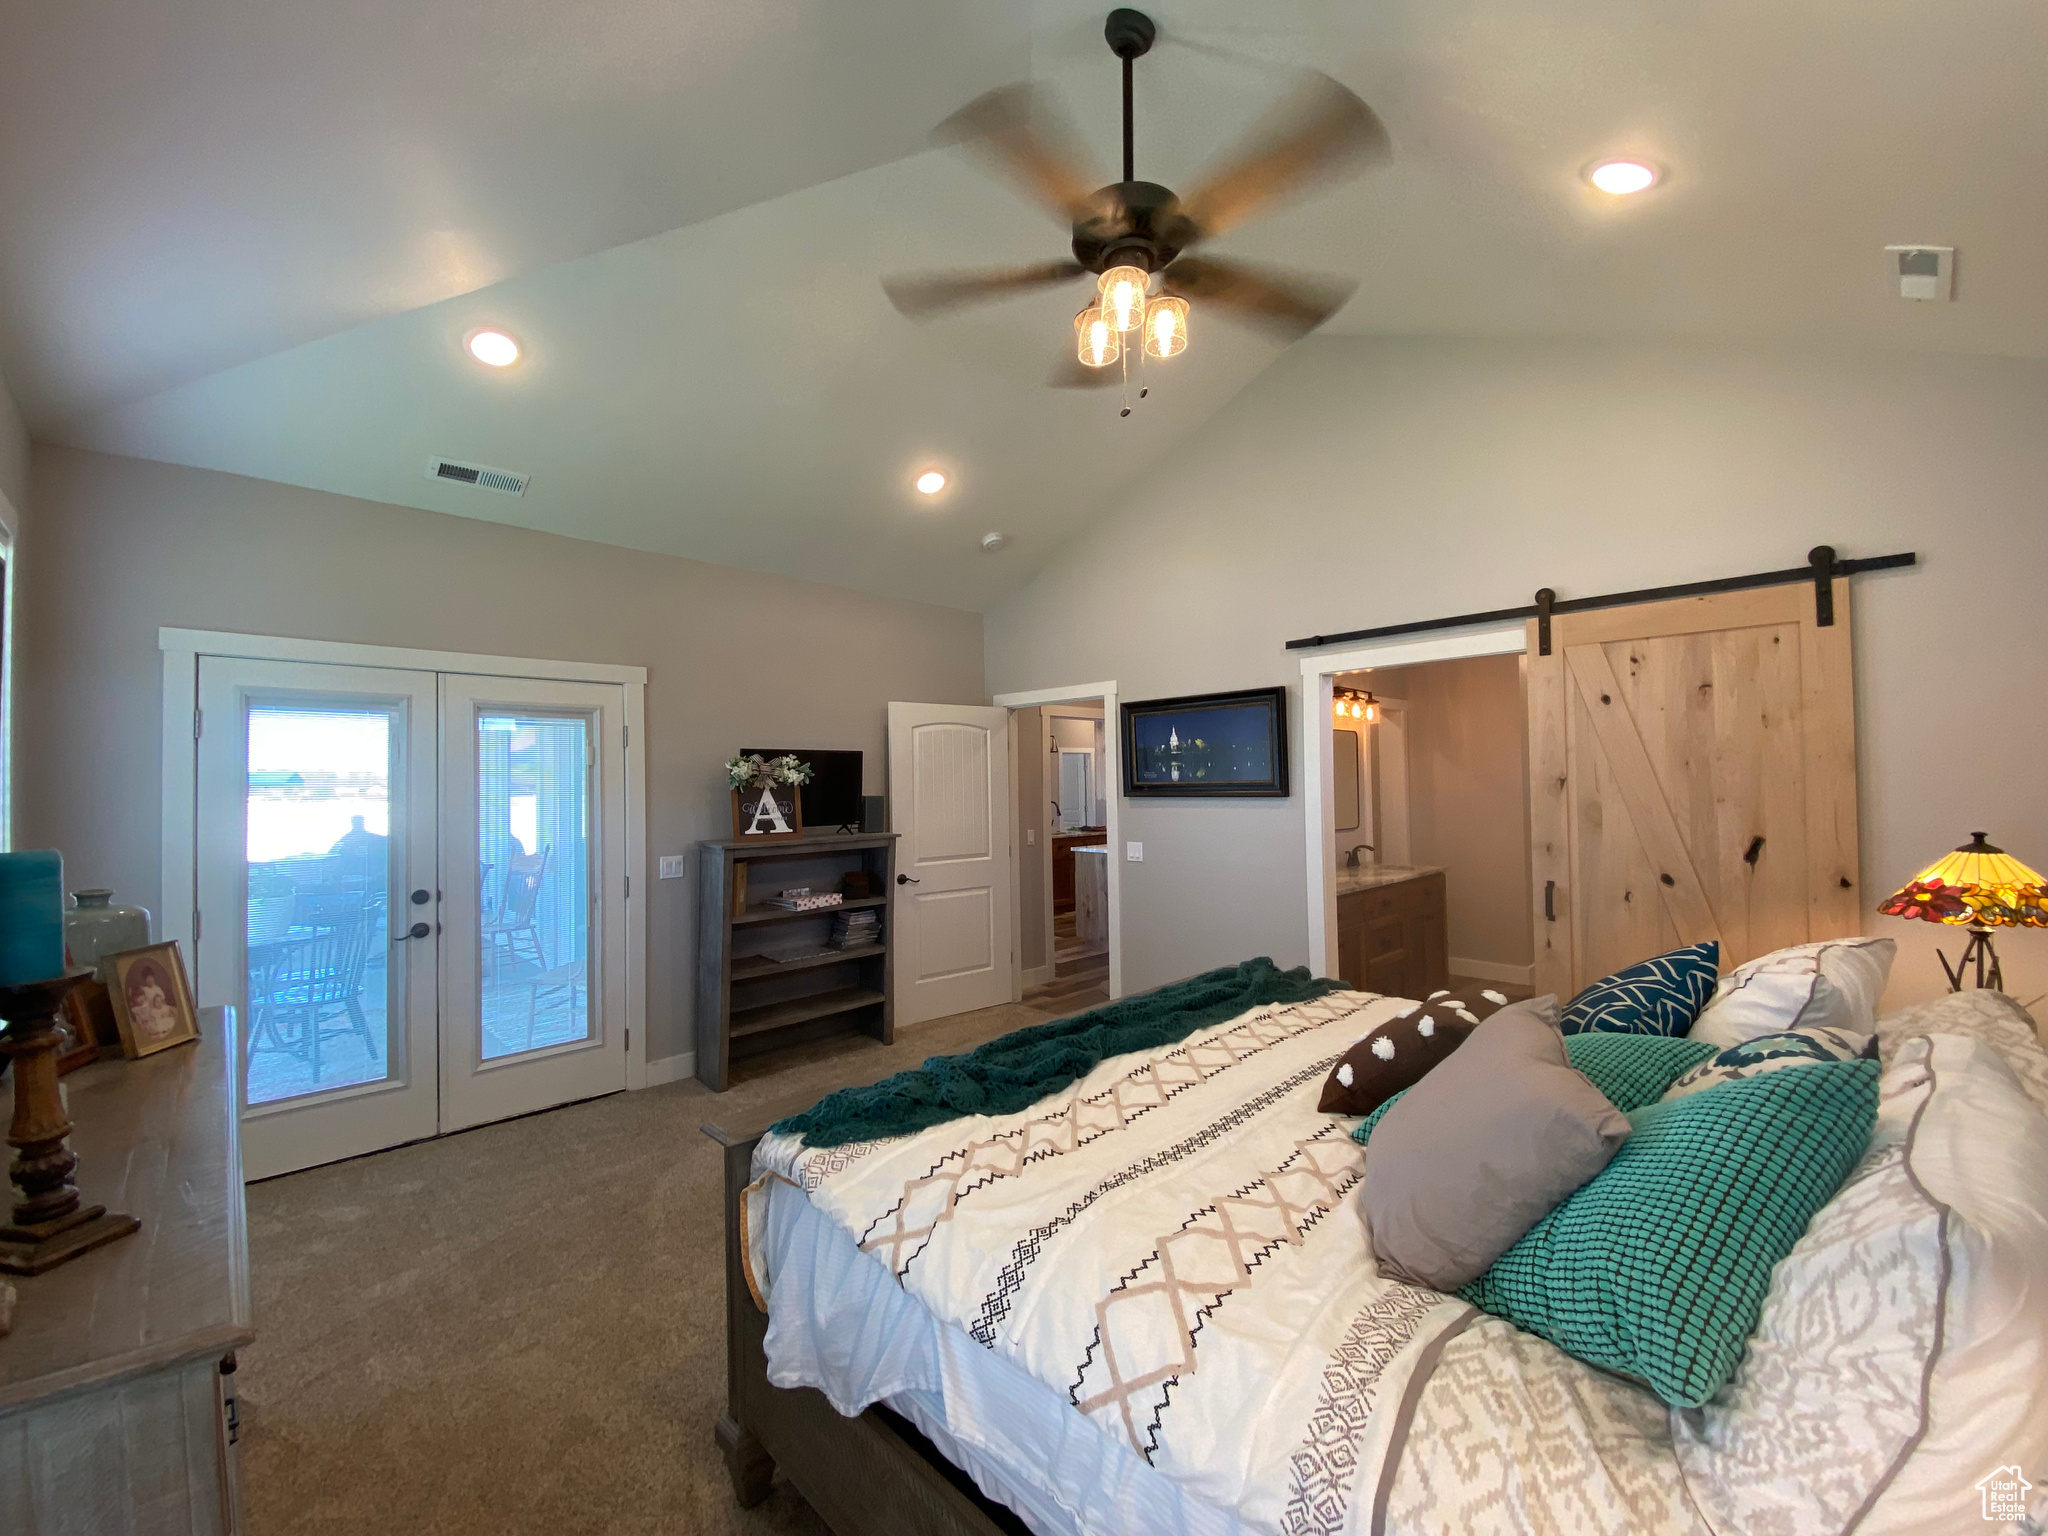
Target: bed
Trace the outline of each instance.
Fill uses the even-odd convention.
[[[1351,1199],[1365,1159],[1345,1120],[1316,1112],[1317,1089],[1341,1053],[1405,1001],[1348,991],[1228,1018],[1166,1048],[1115,1057],[1025,1111],[949,1121],[903,1137],[815,1149],[788,1135],[705,1129],[724,1145],[729,1399],[716,1431],[741,1504],[762,1498],[778,1465],[840,1536],[880,1533],[1157,1533],[1416,1536],[1453,1532],[1929,1532],[1979,1524],[1979,1479],[2048,1457],[2048,1063],[2026,1014],[1999,993],[1966,993],[1879,1020],[1884,1096],[1869,1152],[1781,1269],[1737,1377],[1703,1409],[1681,1410],[1455,1298],[1381,1277]]]

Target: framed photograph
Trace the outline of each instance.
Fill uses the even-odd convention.
[[[173,1046],[198,1040],[196,1012],[177,940],[120,952],[108,958],[111,1000],[124,1052],[131,1058],[143,1057]]]
[[[1123,793],[1130,797],[1286,797],[1289,793],[1285,688],[1271,688],[1122,704]]]
[[[96,1060],[125,1054],[108,987],[95,979],[88,979],[74,987],[64,996],[58,1021],[68,1034],[68,1042],[59,1056],[59,1071],[61,1076]]]
[[[778,784],[763,788],[734,789],[732,793],[734,837],[765,841],[798,839],[804,835],[801,811],[801,789],[796,785]]]

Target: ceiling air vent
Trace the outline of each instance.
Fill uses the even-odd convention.
[[[430,459],[426,471],[426,477],[432,480],[452,482],[473,488],[522,497],[530,482],[531,476],[504,469],[466,463],[437,456]]]

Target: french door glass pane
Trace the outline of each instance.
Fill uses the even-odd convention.
[[[387,918],[393,719],[386,710],[252,703],[248,708],[246,789],[248,1102],[258,1104],[385,1079],[390,1075]]]
[[[485,1061],[590,1038],[588,974],[590,790],[588,775],[588,721],[584,718],[484,713],[478,717],[477,782],[480,915],[480,1003],[481,1057]]]

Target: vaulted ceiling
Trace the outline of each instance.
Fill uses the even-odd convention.
[[[1279,354],[1196,307],[1192,345],[1124,420],[1113,396],[1045,389],[1079,291],[1040,293],[918,328],[890,310],[876,281],[884,272],[1058,257],[1063,231],[924,137],[929,125],[992,85],[1030,76],[1064,95],[1110,179],[1117,71],[1099,36],[1104,4],[1061,0],[785,0],[316,6],[301,0],[87,1],[10,9],[0,50],[0,368],[43,437],[968,607],[998,602]],[[1308,65],[1328,70],[1375,104],[1395,140],[1393,165],[1222,241],[1228,253],[1342,273],[1361,285],[1331,333],[1593,337],[2048,354],[2048,94],[2038,90],[2048,14],[2029,0],[1940,8],[1883,0],[1755,6],[1296,0],[1160,0],[1160,46],[1138,65],[1138,173],[1183,186]],[[1881,248],[1910,240],[1958,247],[1955,304],[1906,305],[1887,284]],[[1644,154],[1669,168],[1665,185],[1627,202],[1592,193],[1578,172],[1601,153]],[[525,498],[495,497],[427,480],[433,453],[532,473]],[[503,374],[480,369],[459,348],[479,323],[510,330],[528,354]],[[935,502],[907,486],[929,464],[954,477]]]

